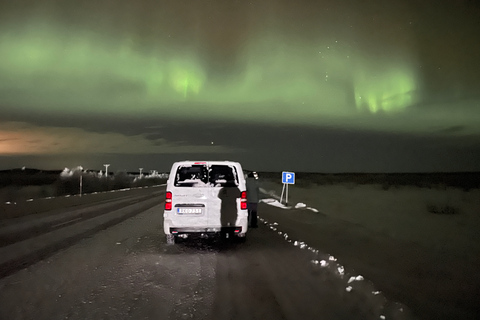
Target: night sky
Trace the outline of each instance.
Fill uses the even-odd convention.
[[[43,169],[61,169],[80,165],[90,169],[102,169],[104,163],[111,163],[110,170],[138,171],[139,167],[164,171],[176,160],[228,159],[241,162],[245,168],[258,171],[373,172],[480,171],[480,2],[472,0],[409,0],[405,1],[279,0],[238,1],[230,0],[109,0],[50,0],[2,1],[0,8],[0,170],[25,166]]]

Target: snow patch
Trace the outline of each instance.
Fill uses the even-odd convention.
[[[350,277],[350,280],[349,278],[348,283],[350,283],[356,281],[362,281],[364,280],[363,276],[360,275],[355,277],[354,276]]]
[[[259,201],[268,204],[272,206],[278,207],[284,209],[291,209],[291,207],[288,207],[278,201],[278,200],[270,198],[266,198],[268,199],[262,199]]]
[[[319,212],[318,210],[312,207],[307,206],[306,204],[301,202],[292,207],[287,206],[280,202],[280,197],[276,194],[274,190],[268,190],[261,188],[259,188],[260,192],[270,197],[263,199],[259,201],[276,207],[278,207],[284,209],[301,209],[310,210],[317,213]]]

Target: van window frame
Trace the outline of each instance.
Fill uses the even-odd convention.
[[[176,187],[237,187],[240,185],[240,181],[238,171],[234,165],[228,164],[217,163],[213,164],[200,163],[194,163],[190,164],[180,164],[177,168],[175,172],[173,184],[175,188]],[[215,167],[228,167],[231,171],[233,180],[225,180],[225,182],[215,184],[215,181],[212,181],[212,172]],[[203,179],[190,179],[179,180],[179,176],[182,170],[186,168],[192,168],[194,167],[204,167],[200,171],[200,175],[203,176]]]

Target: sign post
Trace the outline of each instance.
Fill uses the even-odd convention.
[[[282,202],[284,191],[285,191],[286,196],[286,200],[285,204],[288,205],[288,185],[291,184],[295,184],[295,173],[291,172],[284,172],[286,171],[282,172],[282,180],[283,186],[280,201],[281,204]]]
[[[83,176],[81,171],[80,173],[80,179],[79,192],[79,196],[82,197],[83,180]]]

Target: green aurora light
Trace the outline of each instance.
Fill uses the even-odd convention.
[[[396,68],[388,69],[388,67],[380,73],[374,73],[363,70],[356,73],[355,78],[356,78],[354,88],[356,105],[358,110],[367,110],[372,113],[376,113],[381,111],[389,113],[401,111],[405,108],[412,105],[417,102],[417,85],[415,81],[416,77],[413,73],[411,69],[405,68]]]
[[[199,60],[194,57],[179,58],[158,50],[155,54],[140,52],[128,41],[117,44],[88,33],[80,33],[73,36],[60,34],[52,28],[38,28],[19,35],[2,34],[0,52],[4,58],[0,63],[1,75],[0,80],[2,90],[29,94],[24,96],[47,105],[68,107],[70,101],[69,97],[73,97],[86,108],[93,112],[100,106],[104,108],[118,106],[119,101],[128,110],[128,103],[148,107],[149,103],[162,102],[160,108],[167,103],[183,101],[189,93],[196,94],[188,101],[200,103],[236,104],[240,103],[251,104],[267,101],[301,105],[306,118],[316,114],[342,114],[344,110],[354,106],[347,105],[346,96],[351,95],[367,97],[368,109],[373,112],[380,108],[385,111],[406,107],[411,103],[410,99],[396,99],[387,106],[389,98],[415,90],[415,79],[406,72],[388,72],[380,75],[380,79],[358,72],[335,67],[346,61],[346,56],[339,51],[323,60],[317,57],[313,50],[300,51],[293,47],[288,47],[279,39],[272,39],[268,48],[259,42],[251,44],[244,70],[232,80],[222,83],[214,82],[208,83],[208,73]],[[222,108],[211,105],[212,111],[222,117]],[[10,96],[9,102],[18,101],[18,95]],[[363,107],[366,102],[358,100],[357,107]],[[347,84],[353,82],[354,94]],[[324,76],[326,70],[330,70],[328,80]],[[384,101],[380,107],[378,101]]]
[[[129,34],[113,36],[92,31],[87,28],[64,29],[54,23],[34,20],[26,27],[0,30],[0,90],[1,104],[27,110],[41,110],[45,113],[79,113],[102,114],[114,112],[119,115],[130,116],[138,113],[175,116],[185,119],[189,117],[222,120],[309,124],[314,125],[340,125],[344,123],[355,127],[391,129],[392,125],[384,121],[387,115],[395,117],[417,104],[421,98],[419,91],[420,85],[417,70],[418,61],[413,49],[405,47],[400,54],[397,48],[388,49],[380,59],[364,48],[355,47],[349,38],[319,36],[315,39],[304,40],[270,31],[259,31],[248,39],[241,50],[241,58],[234,64],[241,66],[232,73],[227,69],[221,77],[214,77],[209,69],[208,57],[201,53],[202,45],[197,42],[183,46],[169,44],[160,39],[146,44],[139,44],[137,35]],[[403,122],[396,125],[398,130],[412,130]]]

